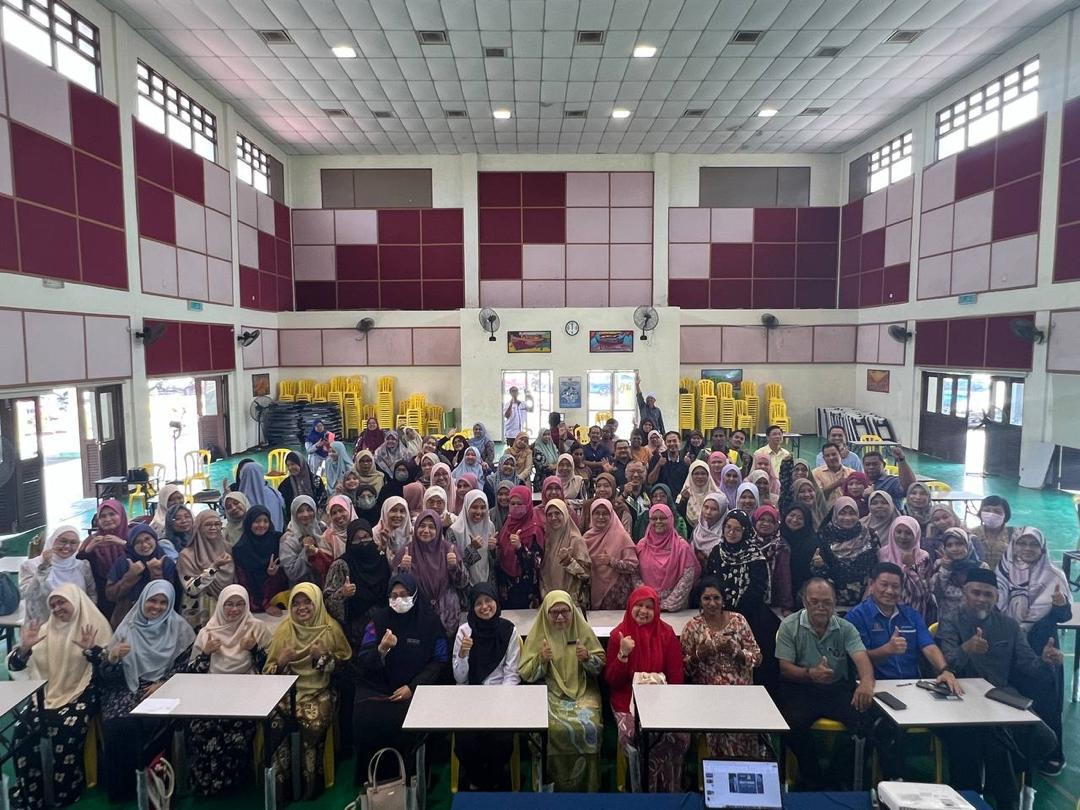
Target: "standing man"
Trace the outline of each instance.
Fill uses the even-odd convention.
[[[792,456],[791,452],[783,447],[784,437],[784,431],[779,425],[771,425],[767,427],[766,436],[767,443],[765,448],[768,452],[769,458],[772,464],[774,473],[778,479],[780,467],[783,460]]]
[[[527,430],[526,423],[527,418],[526,413],[533,411],[533,402],[531,396],[527,393],[524,401],[519,400],[519,389],[515,386],[511,386],[508,391],[510,399],[504,411],[504,441],[508,444],[512,443],[519,433]]]
[[[715,427],[710,434],[710,443],[699,452],[696,459],[707,461],[710,454],[714,452],[721,452],[727,455],[729,451],[727,437],[724,429],[720,427]]]
[[[899,476],[893,476],[886,473],[884,460],[882,454],[875,450],[869,451],[862,457],[863,471],[869,480],[874,491],[883,491],[891,496],[895,505],[899,508],[906,496],[906,492],[916,480],[915,473],[908,464],[902,448],[898,446],[890,451],[897,464]]]
[[[680,493],[686,480],[689,471],[689,467],[684,460],[681,451],[681,437],[677,431],[669,431],[664,438],[665,445],[663,451],[656,451],[652,457],[649,468],[648,483],[650,487],[658,483],[666,484],[672,493]]]
[[[825,465],[814,468],[812,474],[820,487],[827,503],[830,507],[840,495],[840,489],[846,478],[854,472],[851,468],[843,466],[841,462],[840,449],[837,445],[828,442],[822,449]]]
[[[609,463],[613,456],[612,450],[602,442],[602,430],[598,425],[593,425],[588,430],[589,442],[584,448],[583,459],[585,465],[593,478],[600,473],[604,471],[605,465]]]
[[[636,374],[636,394],[640,420],[643,426],[645,420],[651,421],[656,429],[663,433],[665,432],[663,417],[660,409],[656,404],[656,398],[655,394],[650,392],[643,396],[641,390],[640,375]]]
[[[863,471],[863,464],[858,455],[850,450],[846,442],[846,433],[843,427],[835,425],[830,427],[827,433],[827,442],[835,444],[840,448],[842,465],[856,471]],[[816,461],[817,466],[824,466],[823,452],[819,452]]]
[[[625,486],[627,480],[626,471],[627,465],[633,461],[630,448],[630,443],[624,439],[616,439],[614,445],[614,460],[606,470],[610,472],[614,477],[617,485],[620,489]]]
[[[747,433],[741,429],[737,429],[731,433],[730,444],[730,448],[728,455],[734,465],[739,466],[743,476],[748,475],[752,467],[753,461],[752,455],[749,451],[745,449],[745,444],[748,439]]]

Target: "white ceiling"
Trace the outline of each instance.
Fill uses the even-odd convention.
[[[916,103],[1078,4],[1074,0],[520,0],[103,0],[156,46],[236,108],[288,154],[627,153],[718,153],[745,149],[763,152],[839,152]],[[450,45],[420,45],[415,30],[448,30]],[[884,45],[884,39],[899,28],[925,31],[910,45]],[[266,45],[256,30],[287,29],[295,44]],[[575,45],[575,30],[606,30],[604,45]],[[731,44],[735,30],[765,30],[757,45]],[[332,45],[353,45],[359,57],[342,61],[329,54]],[[656,46],[657,57],[639,60],[630,56],[636,43]],[[820,45],[844,47],[836,58],[811,58]],[[483,47],[508,47],[508,58],[483,58]],[[619,106],[633,111],[629,120],[612,120],[610,111]],[[492,109],[511,108],[513,119],[495,122]],[[755,117],[766,104],[780,110],[772,120]],[[466,109],[468,119],[446,119],[445,109]],[[705,118],[682,118],[687,108],[706,108]],[[829,107],[823,116],[800,116],[806,107]],[[564,119],[564,110],[588,110],[586,119]],[[325,108],[344,108],[350,117],[328,118]],[[373,111],[392,111],[393,119],[376,119]]]

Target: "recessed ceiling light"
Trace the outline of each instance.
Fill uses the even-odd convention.
[[[649,45],[637,45],[633,51],[633,56],[637,58],[652,58],[656,53],[656,47]]]
[[[332,52],[335,57],[343,59],[347,59],[356,58],[357,54],[353,47],[345,45],[332,47]]]
[[[612,117],[616,119],[625,119],[630,117],[631,111],[627,109],[621,108],[617,108],[612,111]]]
[[[896,29],[884,42],[888,44],[908,44],[912,42],[920,36],[923,31],[916,29]]]
[[[736,44],[753,44],[758,42],[763,35],[764,31],[750,30],[737,30],[731,39],[731,43]]]
[[[604,45],[606,31],[596,30],[578,30],[576,33],[576,44],[583,45]]]
[[[288,44],[293,42],[291,36],[283,29],[266,29],[257,31],[258,35],[269,44]]]
[[[761,109],[757,112],[758,117],[766,118],[770,118],[776,115],[778,111],[773,108],[766,107]]]
[[[347,112],[342,108],[322,108],[322,112],[329,117],[336,118],[349,117]]]
[[[508,109],[495,109],[493,112],[493,118],[500,120],[506,120],[511,118],[511,111]]]

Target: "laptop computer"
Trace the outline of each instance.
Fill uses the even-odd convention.
[[[709,810],[726,810],[733,807],[742,810],[782,810],[782,795],[778,764],[772,761],[726,760],[707,760],[703,761],[705,807]]]

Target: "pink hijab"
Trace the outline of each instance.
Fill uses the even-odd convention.
[[[593,606],[601,605],[610,591],[618,582],[620,574],[611,564],[600,564],[594,561],[599,554],[606,554],[613,561],[635,559],[635,547],[631,537],[626,530],[608,499],[598,498],[593,501],[590,508],[590,527],[583,536],[592,563],[590,581]],[[592,521],[592,514],[600,506],[605,506],[611,515],[607,528],[603,531],[599,530]]]
[[[670,508],[664,504],[654,504],[649,511],[649,516],[658,511],[663,512],[669,519],[669,531],[664,537],[656,534],[650,522],[646,535],[636,547],[640,565],[640,573],[643,583],[654,588],[662,594],[669,592],[679,580],[687,567],[693,567],[695,580],[700,572],[700,566],[689,543],[678,535],[674,527],[674,520]]]
[[[897,525],[905,525],[913,534],[915,539],[914,554],[915,564],[918,565],[929,559],[929,555],[927,551],[921,548],[921,528],[917,520],[909,516],[902,515],[894,519],[889,528],[886,541],[878,550],[879,562],[890,562],[903,567],[902,559],[905,552],[896,545],[895,538],[895,532]]]
[[[425,486],[418,482],[411,482],[403,487],[402,495],[408,507],[410,514],[416,514],[421,511],[423,498],[425,490]]]
[[[480,489],[477,478],[473,473],[463,473],[454,483],[454,502],[452,511],[455,515],[461,513],[464,503],[464,498],[468,491],[460,496],[457,490],[457,482],[463,480],[470,484],[470,490]]]

